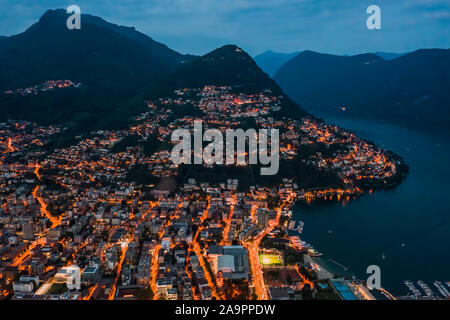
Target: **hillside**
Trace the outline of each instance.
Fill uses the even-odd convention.
[[[194,57],[180,54],[134,29],[115,25],[93,16],[82,15],[82,30],[68,30],[66,26],[67,15],[64,10],[49,10],[34,24],[23,33],[0,39],[0,104],[1,118],[24,119],[47,123],[69,121],[78,124],[81,129],[126,119],[137,112],[143,103],[123,107],[123,103],[140,93],[143,89],[154,85],[163,76]],[[2,95],[3,91],[39,85],[45,81],[65,79],[82,84],[80,88],[71,88],[42,93],[36,96]]]
[[[157,85],[152,88],[145,93],[141,98],[156,97],[170,94],[173,90],[183,88],[198,88],[206,85],[225,86],[231,86],[241,92],[258,93],[266,89],[270,89],[275,95],[285,95],[280,88],[267,74],[262,71],[251,57],[244,51],[235,45],[226,45],[188,63],[183,64],[180,68],[169,74]],[[296,118],[306,115],[307,113],[291,100],[287,98],[285,107],[279,116],[290,116]]]
[[[113,86],[125,79],[130,84],[128,89],[136,91],[138,86],[150,82],[154,82],[160,74],[176,67],[184,60],[184,56],[174,51],[144,35],[125,27],[120,27],[106,22],[96,17],[82,15],[83,24],[81,30],[67,30],[66,25],[67,14],[62,10],[49,10],[33,25],[23,33],[4,39],[0,51],[0,66],[4,72],[0,76],[0,90],[32,85],[50,79],[68,79],[79,82],[93,81],[106,83]]]
[[[259,68],[255,62],[245,51],[234,45],[226,45],[201,57],[183,65],[175,71],[162,80],[162,85],[166,85],[174,89],[186,87],[200,87],[206,85],[245,85],[252,86],[259,89],[265,87],[280,91],[279,87],[275,83],[272,79]]]

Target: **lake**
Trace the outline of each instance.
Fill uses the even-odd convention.
[[[339,272],[344,270],[336,264],[327,260],[331,259],[344,266],[349,268],[349,273],[361,279],[367,279],[366,268],[370,265],[379,265],[381,269],[381,285],[396,295],[403,295],[409,292],[403,280],[424,280],[433,291],[437,292],[432,282],[436,280],[450,282],[450,138],[428,134],[390,124],[364,119],[319,115],[328,122],[350,130],[360,137],[374,142],[380,147],[391,150],[402,156],[410,168],[410,172],[402,184],[391,190],[378,190],[345,204],[337,202],[317,203],[310,205],[299,203],[294,207],[294,219],[304,221],[305,225],[301,238],[313,245],[315,249],[324,254],[321,260],[330,271]]]

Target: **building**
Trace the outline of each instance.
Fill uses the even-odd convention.
[[[289,289],[288,287],[269,287],[269,293],[271,300],[290,300]]]
[[[66,284],[68,289],[71,290],[75,290],[73,289],[80,290],[81,288],[81,274],[80,269],[79,267],[75,265],[70,265],[72,266],[64,267],[60,270],[58,272],[54,277],[54,282],[57,283],[64,283]]]
[[[92,264],[86,267],[83,271],[81,276],[81,280],[82,282],[95,283],[99,281],[101,277],[100,272],[98,265],[92,263]]]
[[[224,279],[232,279],[236,280],[241,279],[248,279],[250,270],[247,250],[243,246],[235,245],[230,246],[224,246],[223,249],[224,254],[218,257],[218,262],[220,257],[228,256],[232,256],[233,259],[226,257],[221,259],[221,266],[224,270],[222,273]],[[228,268],[230,270],[225,270]]]
[[[23,235],[24,240],[33,240],[34,238],[35,231],[34,224],[31,222],[27,222],[22,225]]]
[[[256,217],[257,224],[260,228],[264,228],[268,226],[269,214],[268,210],[264,208],[259,208]]]
[[[217,272],[227,273],[231,273],[235,271],[235,265],[234,256],[232,255],[221,255],[217,257]]]
[[[167,290],[171,288],[172,288],[172,281],[167,279],[157,279],[157,293],[162,296],[167,296]]]
[[[25,292],[29,293],[33,291],[34,287],[33,281],[15,281],[13,284],[13,289],[15,293],[20,292]]]

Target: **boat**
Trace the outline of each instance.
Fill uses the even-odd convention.
[[[440,293],[444,298],[450,298],[450,293],[443,285],[440,281],[434,281],[433,283]]]
[[[418,289],[417,289],[411,281],[404,281],[404,283],[413,294],[416,298],[418,298],[422,295]]]
[[[417,282],[417,283],[423,290],[427,296],[427,297],[431,297],[435,295],[434,294],[430,288],[429,288],[427,284],[420,280],[418,281]]]
[[[322,255],[323,254],[317,251],[312,247],[309,247],[308,250],[308,254],[313,257],[321,257]]]
[[[294,230],[294,229],[296,222],[297,221],[291,221],[289,224],[288,230],[289,229],[290,230]]]
[[[303,231],[304,223],[303,221],[299,221],[299,224],[297,228],[298,233],[302,233]]]
[[[332,230],[328,230],[328,234],[333,234],[333,231]]]

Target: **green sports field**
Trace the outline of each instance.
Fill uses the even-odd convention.
[[[260,254],[259,258],[262,265],[281,265],[282,263],[281,258],[279,255],[273,254]]]

